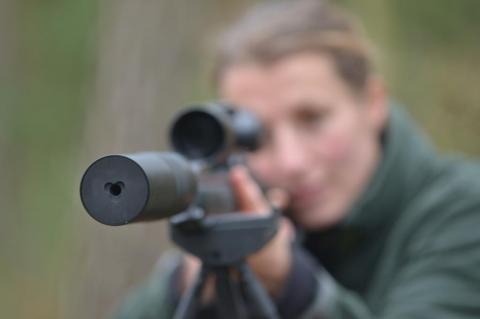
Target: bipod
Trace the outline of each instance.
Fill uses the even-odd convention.
[[[202,210],[196,207],[170,218],[170,232],[173,241],[183,249],[199,258],[203,264],[193,284],[182,298],[175,312],[174,319],[192,319],[200,308],[200,301],[208,276],[213,273],[215,281],[216,308],[220,318],[237,319],[275,319],[279,318],[274,304],[246,262],[246,258],[261,248],[276,234],[279,217],[279,213],[275,211],[267,216],[256,216],[240,213],[230,213],[205,217]]]

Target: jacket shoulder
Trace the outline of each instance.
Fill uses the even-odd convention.
[[[170,282],[174,273],[181,263],[181,255],[177,252],[172,251],[166,253],[162,256],[151,274],[145,282],[129,293],[125,299],[121,303],[112,318],[117,319],[166,319],[172,317],[173,307]]]
[[[477,243],[480,250],[480,234],[477,230],[480,224],[480,164],[476,162],[471,162],[460,159],[449,159],[439,160],[431,177],[425,181],[420,190],[416,192],[408,203],[395,228],[409,236],[408,253],[413,254],[438,251],[443,251]]]

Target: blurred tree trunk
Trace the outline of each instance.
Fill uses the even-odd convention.
[[[0,212],[2,212],[2,221],[0,225],[0,279],[2,283],[0,287],[0,308],[4,315],[12,317],[18,316],[19,312],[16,308],[20,305],[16,300],[18,296],[11,288],[17,285],[15,274],[16,261],[14,248],[12,243],[19,239],[18,232],[15,231],[17,225],[16,221],[17,217],[14,213],[17,209],[16,201],[18,188],[18,181],[15,177],[15,173],[18,169],[16,158],[15,141],[12,126],[16,103],[14,91],[14,86],[17,81],[15,70],[17,51],[17,27],[15,18],[17,14],[17,8],[15,0],[5,0],[0,2],[0,171]]]
[[[14,106],[12,87],[16,79],[12,78],[15,74],[14,70],[15,66],[16,47],[16,26],[14,22],[14,17],[16,13],[15,1],[0,1],[0,103],[0,167],[5,169],[14,157],[12,145],[13,144],[11,124],[12,125],[11,117],[13,117],[13,104]],[[6,201],[14,192],[12,185],[14,183],[13,170],[2,170],[2,178],[0,178],[0,210],[6,212],[11,211],[12,207],[6,205],[14,204],[10,201]],[[9,220],[0,223],[0,241],[1,245],[7,242],[6,238],[10,235],[9,226]],[[0,250],[1,253],[5,252],[4,248]],[[5,218],[9,218],[8,214]]]
[[[65,257],[65,250],[71,248],[68,226],[69,210],[71,204],[70,189],[72,178],[72,157],[75,139],[75,128],[81,124],[81,88],[85,83],[85,51],[84,40],[89,31],[84,26],[84,13],[90,14],[87,0],[78,5],[74,2],[63,2],[59,3],[5,0],[0,2],[0,207],[3,216],[0,226],[0,306],[3,318],[64,318],[62,297],[64,297],[63,276],[68,273],[68,261]]]
[[[210,64],[203,49],[207,34],[220,24],[228,12],[235,13],[241,5],[223,1],[150,1],[110,0],[101,3],[99,29],[98,72],[95,98],[88,112],[83,164],[84,168],[97,157],[111,153],[125,153],[146,150],[167,150],[167,128],[172,115],[183,105],[212,97],[206,70]],[[78,234],[84,253],[79,260],[78,268],[82,276],[79,299],[79,304],[73,305],[73,315],[79,318],[104,318],[115,303],[120,302],[127,289],[145,277],[164,249],[169,246],[165,231],[165,222],[111,228],[98,224],[84,214],[80,218],[81,227]]]

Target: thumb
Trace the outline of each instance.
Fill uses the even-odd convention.
[[[270,212],[270,206],[257,183],[252,178],[244,166],[235,166],[230,173],[230,180],[240,210],[244,212],[265,214]]]

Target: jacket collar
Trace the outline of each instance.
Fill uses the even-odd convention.
[[[432,146],[414,124],[406,112],[396,105],[392,103],[389,108],[389,119],[382,138],[383,146],[382,158],[367,187],[361,196],[354,204],[347,216],[337,227],[341,228],[356,229],[363,233],[365,231],[371,231],[380,227],[384,227],[395,220],[397,215],[401,212],[409,198],[418,192],[432,168],[431,164],[435,157],[435,152]]]

